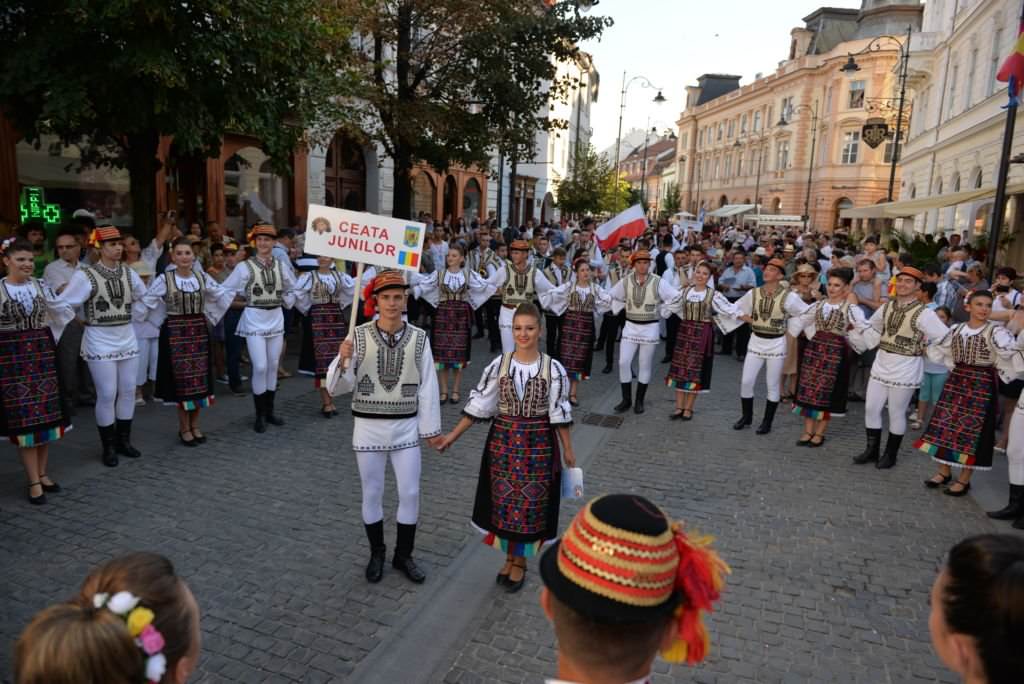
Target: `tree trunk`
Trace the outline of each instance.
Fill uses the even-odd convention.
[[[127,138],[127,167],[130,177],[130,191],[132,203],[133,233],[142,245],[147,244],[155,234],[156,222],[156,174],[162,165],[157,156],[160,135],[154,130],[130,134]]]
[[[412,214],[412,191],[411,182],[412,156],[409,148],[404,144],[400,143],[395,146],[393,177],[393,201],[392,216],[397,218],[408,219],[414,218]]]
[[[516,196],[518,184],[516,176],[518,163],[517,155],[513,154],[511,161],[510,172],[510,190],[509,215],[508,226],[518,230],[519,225],[515,225],[518,211],[519,201]]]

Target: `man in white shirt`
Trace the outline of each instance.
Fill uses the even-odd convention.
[[[84,330],[84,324],[80,307],[76,309],[76,318],[67,324],[57,346],[58,377],[61,382],[61,399],[69,415],[74,415],[75,405],[92,405],[95,400],[95,389],[86,363],[80,356],[81,343]],[[76,230],[72,228],[64,228],[58,234],[55,244],[55,251],[58,258],[45,267],[42,280],[58,295],[64,291],[75,272],[80,269],[81,244]]]

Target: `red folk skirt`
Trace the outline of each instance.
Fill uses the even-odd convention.
[[[995,427],[999,411],[998,376],[994,366],[975,366],[958,363],[950,374],[922,437],[914,443],[914,447],[928,454],[937,462],[958,467],[986,470],[992,467]]]
[[[590,377],[595,329],[593,312],[569,311],[564,314],[562,322],[559,344],[559,358],[571,380],[584,380]]]
[[[666,380],[667,385],[679,391],[694,393],[710,391],[714,357],[714,327],[711,322],[680,320],[672,360]]]
[[[431,336],[431,349],[437,369],[461,369],[469,365],[470,357],[470,348],[473,319],[473,310],[469,302],[454,300],[440,302],[435,314]]]
[[[57,371],[56,346],[50,328],[43,328],[20,331],[0,331],[0,426],[0,435],[6,435],[17,447],[32,448],[60,439],[71,424],[61,401]]]
[[[182,409],[189,411],[210,406],[214,403],[213,366],[211,359],[210,338],[206,318],[201,314],[188,315],[169,315],[161,327],[160,333],[157,377],[154,395],[164,401],[177,403]]]
[[[849,375],[852,353],[844,336],[834,333],[817,331],[812,339],[807,340],[799,357],[797,388],[793,413],[814,420],[825,420],[846,414]]]

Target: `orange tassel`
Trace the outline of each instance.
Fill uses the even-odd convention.
[[[372,319],[376,312],[375,301],[372,294],[373,290],[374,281],[372,281],[363,288],[363,295],[364,305],[363,310],[364,316],[368,319]]]

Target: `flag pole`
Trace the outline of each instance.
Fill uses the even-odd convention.
[[[354,330],[357,324],[360,301],[360,297],[362,290],[362,279],[365,265],[361,262],[357,262],[355,280],[355,289],[351,311],[348,332],[345,340],[351,340],[354,336]],[[343,359],[342,371],[347,371],[349,359]]]

